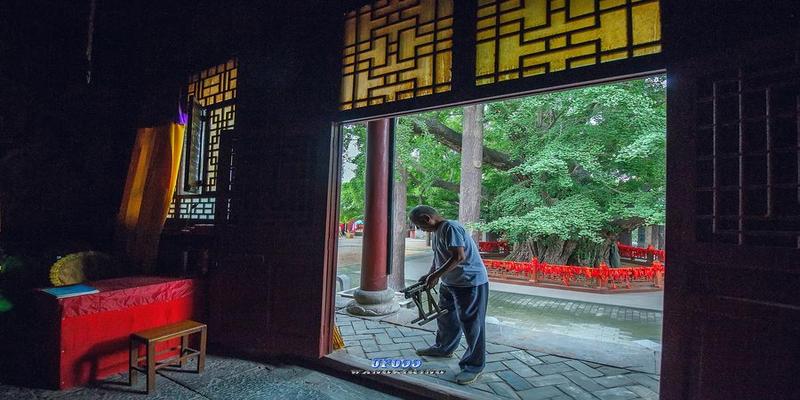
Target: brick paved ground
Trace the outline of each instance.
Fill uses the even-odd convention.
[[[474,384],[466,386],[456,384],[454,378],[459,371],[458,358],[463,354],[464,342],[456,353],[457,357],[449,359],[423,357],[423,369],[444,369],[448,373],[437,376],[417,375],[432,383],[455,387],[473,392],[477,395],[491,395],[503,398],[530,400],[550,399],[557,400],[581,400],[588,399],[613,400],[642,399],[649,400],[658,398],[660,376],[631,369],[620,368],[538,352],[530,351],[487,341],[487,363],[482,377]],[[335,318],[346,344],[346,351],[350,356],[366,359],[388,357],[400,357],[417,358],[414,350],[430,346],[434,340],[434,333],[427,330],[395,324],[381,320],[355,317],[339,311]]]

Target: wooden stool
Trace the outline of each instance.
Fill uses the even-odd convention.
[[[207,325],[198,322],[187,320],[176,323],[135,333],[130,336],[130,355],[129,384],[132,386],[136,384],[136,376],[135,371],[139,371],[147,375],[147,391],[148,395],[155,387],[155,370],[168,366],[175,366],[182,367],[184,361],[192,357],[198,357],[196,373],[201,373],[204,369],[206,350]],[[181,343],[179,347],[167,349],[159,353],[155,352],[156,344],[167,340],[181,338]],[[189,336],[196,333],[200,333],[200,341],[199,350],[189,348]],[[156,357],[161,354],[174,351],[179,348],[179,355],[157,362]],[[139,344],[144,344],[147,350],[145,357],[139,357]],[[140,361],[145,361],[143,368],[139,366]],[[177,365],[171,364],[177,360]]]

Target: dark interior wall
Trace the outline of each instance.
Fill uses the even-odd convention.
[[[143,73],[137,56],[148,57],[145,51],[130,51],[134,45],[144,43],[131,34],[137,15],[122,15],[113,2],[97,2],[92,71],[92,83],[86,83],[87,62],[85,58],[90,2],[37,1],[5,2],[7,23],[3,25],[3,65],[0,76],[4,89],[1,93],[3,119],[12,122],[5,124],[2,136],[0,186],[3,210],[2,239],[11,247],[8,251],[32,254],[57,253],[89,248],[100,249],[108,248],[137,122],[145,109],[139,88],[152,83]]]
[[[325,254],[325,221],[332,128],[337,108],[341,19],[338,2],[309,1],[302,4],[290,3],[271,9],[247,8],[246,31],[240,56],[240,86],[236,128],[240,131],[240,154],[234,207],[238,224],[225,234],[220,264],[210,272],[213,327],[210,336],[227,343],[265,352],[318,356],[322,321],[326,317],[320,309],[326,281],[323,265]]]
[[[113,228],[137,127],[153,125],[175,117],[180,93],[191,72],[228,59],[236,50],[235,7],[185,0],[162,2],[107,0],[97,1],[92,52],[92,81],[86,83],[86,51],[90,1],[19,0],[2,3],[0,15],[0,87],[0,205],[2,212],[0,239],[10,253],[49,257],[71,251],[90,249],[109,250],[113,234]]]
[[[107,105],[88,99],[90,91],[82,83],[85,66],[83,59],[85,44],[88,7],[68,7],[64,2],[50,1],[24,2],[4,2],[1,48],[0,91],[1,116],[4,122],[0,139],[0,187],[3,217],[2,236],[5,240],[40,249],[60,238],[69,237],[79,242],[93,236],[94,226],[80,224],[76,218],[81,212],[90,214],[99,198],[84,195],[93,185],[103,185],[104,178],[92,169],[97,164],[87,152],[111,144],[92,132],[101,122],[89,118],[89,114],[100,114]],[[102,214],[103,209],[95,209],[95,213]]]

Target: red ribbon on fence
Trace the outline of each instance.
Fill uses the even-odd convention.
[[[628,258],[648,259],[651,255],[653,259],[657,259],[663,263],[666,257],[665,250],[656,249],[651,245],[646,248],[642,248],[616,243],[621,257]]]
[[[553,279],[558,279],[564,286],[569,286],[580,275],[590,280],[594,280],[602,287],[607,282],[613,290],[617,288],[616,282],[622,282],[630,289],[632,280],[655,280],[659,273],[663,273],[666,269],[661,261],[654,261],[651,266],[637,267],[609,268],[604,262],[598,267],[573,266],[563,265],[553,265],[542,262],[535,258],[529,262],[524,262],[488,259],[483,261],[485,266],[494,273],[498,273],[506,277],[533,280],[542,276],[547,276]]]

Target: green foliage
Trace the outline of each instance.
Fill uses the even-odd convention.
[[[514,241],[541,240],[554,237],[588,243],[597,243],[627,227],[622,221],[632,225],[664,223],[665,167],[665,112],[664,77],[644,79],[558,92],[490,104],[486,111],[487,146],[505,149],[523,163],[507,173],[515,182],[503,188],[492,203],[486,216],[485,228],[506,235]]]
[[[342,183],[340,195],[340,223],[344,223],[354,219],[363,218],[365,199],[365,181],[366,129],[365,125],[356,124],[352,125],[345,125],[343,128],[343,147],[345,152],[343,162],[343,167],[354,166],[353,177],[349,180]]]
[[[422,122],[422,118],[436,118],[454,128],[460,129],[461,117],[460,109],[451,109],[400,118],[396,130],[396,147],[398,154],[398,164],[408,171],[408,207],[412,208],[419,204],[426,204],[435,208],[446,217],[455,219],[458,215],[458,193],[438,186],[440,182],[458,183],[460,179],[460,154],[448,148],[435,139],[431,134],[415,135],[412,130],[416,127],[427,130]]]
[[[577,240],[600,241],[596,234],[603,226],[606,216],[594,200],[580,194],[562,200],[551,206],[525,207],[509,212],[505,215],[483,225],[486,229],[503,233],[513,242],[520,242],[531,239],[541,240],[552,237],[564,240]]]
[[[399,118],[396,127],[395,150],[397,154],[397,161],[394,166],[396,179],[401,179],[400,168],[406,169],[408,179],[407,205],[409,209],[419,204],[426,204],[435,208],[448,218],[458,217],[458,193],[436,186],[436,182],[444,182],[458,183],[460,179],[460,154],[444,146],[429,134],[417,135],[413,133],[414,126],[420,126],[420,118],[434,116],[460,130],[461,117],[460,108],[415,116]],[[342,183],[340,206],[340,222],[363,217],[365,200],[366,138],[366,126],[361,124],[344,125],[344,165],[353,168],[354,178]]]

